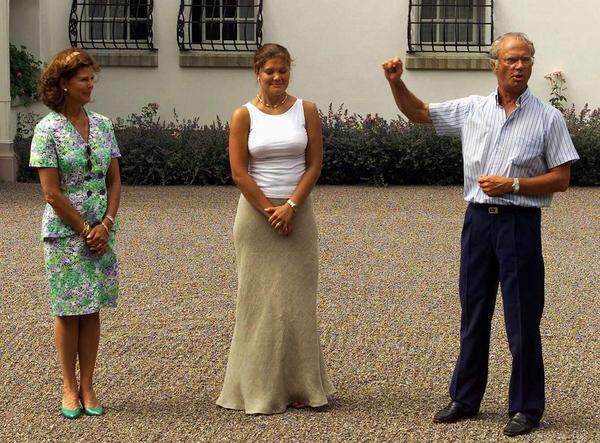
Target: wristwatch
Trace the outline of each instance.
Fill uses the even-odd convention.
[[[288,199],[286,203],[295,211],[297,210],[297,204],[293,201],[290,199]]]
[[[514,177],[512,185],[512,189],[513,193],[518,194],[520,189],[519,179]]]

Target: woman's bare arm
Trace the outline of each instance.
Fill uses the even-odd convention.
[[[229,156],[232,175],[233,180],[247,200],[268,219],[269,214],[265,212],[265,209],[273,205],[267,198],[248,172],[248,167],[249,155],[247,143],[250,127],[250,117],[248,111],[245,107],[239,107],[233,113],[230,126],[229,143]]]
[[[61,192],[59,174],[57,168],[38,168],[38,172],[44,198],[47,203],[51,205],[57,215],[63,222],[71,227],[75,232],[80,233],[84,230],[84,220],[71,204],[68,198]]]

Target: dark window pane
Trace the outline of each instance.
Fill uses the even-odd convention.
[[[421,41],[424,42],[431,42],[436,40],[434,32],[434,25],[428,24],[422,24],[420,29]]]
[[[202,21],[203,13],[202,0],[193,0],[191,7],[190,18],[191,22],[189,26],[191,31],[191,43],[200,43],[202,40]]]
[[[237,26],[235,22],[225,22],[227,23],[223,23],[223,40],[237,40]]]
[[[220,23],[218,22],[207,22],[205,26],[206,26],[206,40],[219,40],[221,39],[220,32]]]
[[[445,5],[440,7],[440,18],[447,19],[454,19],[456,16],[456,0],[445,0],[442,5]]]
[[[255,39],[255,25],[253,24],[239,24],[238,28],[239,36],[240,40],[249,41],[254,41]]]
[[[102,40],[103,38],[103,28],[104,24],[103,22],[95,21],[90,21],[90,38],[93,40]]]
[[[109,27],[110,31],[109,38],[113,38],[116,40],[123,40],[127,38],[127,29],[125,25],[125,22],[121,21],[113,21],[109,23]]]
[[[206,0],[205,3],[205,17],[210,18],[220,18],[220,0]]]
[[[237,0],[222,0],[223,6],[223,17],[228,18],[236,18]]]
[[[126,2],[118,3],[113,2],[110,7],[109,10],[109,15],[112,17],[122,17],[120,18],[126,17],[126,12],[127,6]]]
[[[421,9],[421,19],[430,19],[435,18],[436,11],[437,7],[433,5],[434,0],[425,0],[428,2],[422,6]]]
[[[148,36],[148,32],[147,23],[144,21],[135,21],[130,23],[130,38],[134,40],[146,40]]]
[[[135,18],[147,18],[148,14],[148,9],[147,0],[130,0],[130,17]]]
[[[255,17],[255,13],[254,2],[253,0],[239,0],[238,4],[239,4],[238,18],[253,18]]]
[[[448,24],[442,25],[442,34],[440,37],[440,41],[442,41],[448,43],[454,43],[455,41],[455,31],[456,27],[454,23],[450,23]]]
[[[88,13],[90,17],[105,17],[107,8],[106,4],[107,0],[94,0],[94,2],[89,4],[88,9]]]

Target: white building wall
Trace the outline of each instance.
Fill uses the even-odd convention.
[[[407,47],[408,0],[264,0],[264,42],[278,42],[288,47],[295,61],[290,92],[316,102],[324,110],[330,102],[337,106],[343,103],[350,111],[363,114],[376,112],[387,118],[395,116],[397,111],[380,67],[382,61],[395,55],[405,56]],[[212,122],[218,114],[227,121],[233,109],[253,97],[257,91],[255,77],[251,69],[219,68],[180,68],[175,34],[179,0],[155,0],[154,23],[155,45],[158,49],[159,64],[156,68],[105,67],[100,74],[92,109],[112,117],[123,116],[136,111],[149,102],[159,102],[162,117],[170,118],[173,107],[183,117],[199,117],[202,122]],[[600,16],[597,0],[579,0],[569,3],[562,0],[496,0],[494,4],[495,34],[511,31],[525,31],[536,44],[536,60],[530,86],[534,93],[544,99],[549,97],[549,83],[542,76],[555,67],[561,67],[567,79],[567,98],[579,108],[588,101],[592,107],[600,107],[600,90],[597,85],[600,65],[600,48],[598,44]],[[71,0],[11,0],[11,41],[27,44],[45,60],[58,51],[69,46],[67,27]],[[487,94],[496,86],[492,72],[478,71],[433,71],[411,70],[405,72],[405,81],[414,93],[425,101],[433,102],[474,94]],[[37,112],[45,112],[40,104],[30,108]],[[37,5],[39,16],[32,18]],[[25,110],[18,106],[13,112]]]

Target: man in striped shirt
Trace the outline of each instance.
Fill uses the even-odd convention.
[[[507,33],[497,39],[490,49],[491,63],[498,82],[497,89],[487,97],[475,96],[427,105],[408,90],[401,78],[403,67],[399,57],[384,62],[383,68],[399,109],[412,122],[433,124],[438,134],[461,137],[464,167],[464,197],[468,203],[461,238],[461,255],[459,288],[461,307],[460,352],[449,389],[451,402],[434,416],[435,423],[449,423],[477,415],[487,382],[490,331],[498,284],[501,284],[506,327],[513,362],[509,391],[509,420],[504,430],[505,435],[512,436],[524,434],[537,427],[544,411],[544,374],[540,328],[544,299],[544,268],[541,243],[541,207],[549,206],[553,193],[566,190],[569,184],[571,164],[579,158],[569,135],[563,116],[559,111],[532,95],[527,86],[532,70],[535,49],[531,41],[523,33]]]

